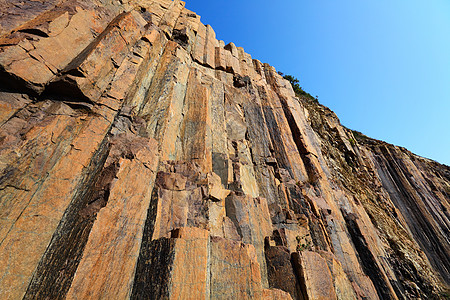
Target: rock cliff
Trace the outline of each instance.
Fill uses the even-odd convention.
[[[445,299],[450,278],[449,208],[450,192],[450,168],[412,154],[405,149],[378,141],[343,127],[333,112],[307,97],[296,96],[290,84],[270,66],[252,58],[243,49],[216,39],[214,30],[177,0],[42,0],[10,1],[0,0],[0,299],[378,299]]]

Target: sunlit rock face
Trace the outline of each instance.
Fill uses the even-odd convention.
[[[0,299],[392,299],[444,297],[450,280],[449,212],[450,168],[417,156],[404,149],[368,138],[341,126],[335,114],[309,97],[296,97],[289,82],[283,79],[272,67],[254,59],[241,48],[218,41],[212,28],[201,23],[198,15],[184,8],[184,2],[164,0],[120,1],[97,0],[51,1],[3,1],[0,13]]]

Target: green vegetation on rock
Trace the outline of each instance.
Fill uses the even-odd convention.
[[[285,75],[281,72],[278,72],[282,77],[290,82],[295,93],[298,97],[303,96],[307,97],[318,102],[318,96],[314,97],[312,95],[305,91],[303,89],[300,85],[299,83],[299,79],[291,75]]]

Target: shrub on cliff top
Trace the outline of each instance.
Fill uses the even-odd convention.
[[[294,91],[297,96],[304,96],[309,98],[318,102],[318,97],[315,98],[310,94],[304,91],[300,85],[299,84],[299,80],[295,77],[291,75],[285,75],[281,72],[278,72],[283,78],[289,81]]]

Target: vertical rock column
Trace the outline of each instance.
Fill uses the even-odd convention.
[[[141,243],[141,239],[153,188],[158,161],[156,141],[142,138],[133,141],[127,140],[131,145],[132,151],[134,158],[121,158],[118,163],[120,166],[116,176],[118,178],[113,182],[107,204],[99,213],[92,229],[80,263],[76,272],[66,299],[109,298],[125,299],[130,297],[134,274]]]
[[[131,299],[209,299],[209,269],[208,265],[209,253],[209,235],[208,231],[197,228],[188,228],[186,227],[173,230],[170,238],[164,238],[153,240],[147,244],[146,249],[141,249],[146,253],[141,253],[136,271],[134,285]]]

